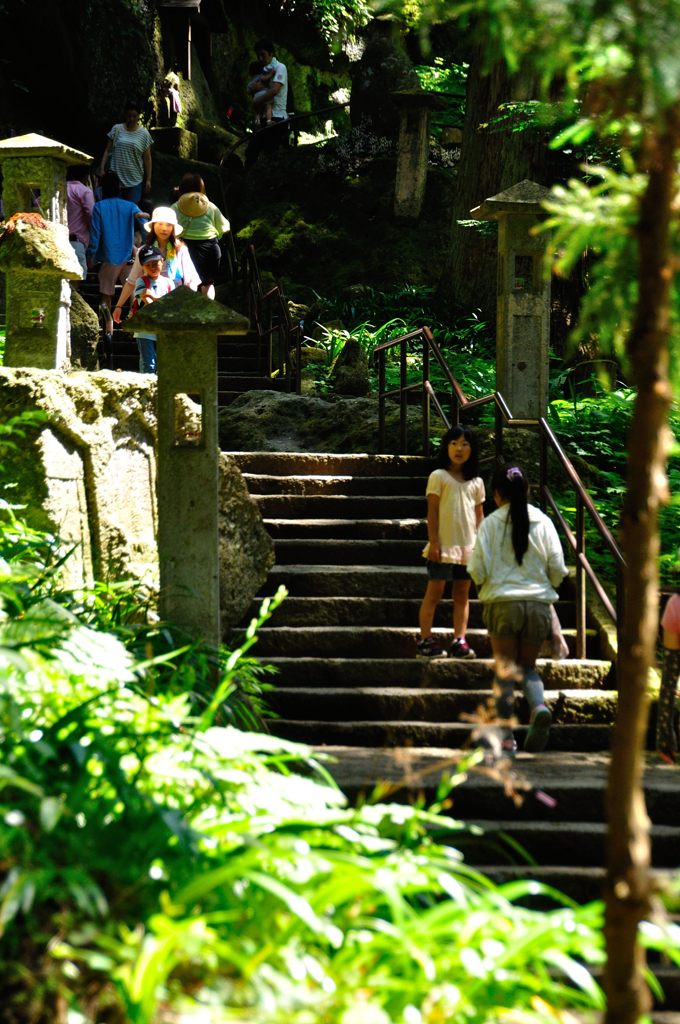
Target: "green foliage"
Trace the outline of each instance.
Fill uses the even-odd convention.
[[[635,390],[625,387],[607,389],[594,378],[584,382],[593,394],[585,397],[574,394],[572,398],[552,397],[549,408],[553,429],[569,454],[578,456],[580,472],[586,475],[587,485],[600,514],[613,535],[617,536],[625,487],[627,460],[626,443],[634,410]],[[661,547],[660,572],[662,585],[680,585],[680,567],[676,554],[680,541],[680,516],[678,512],[680,489],[680,459],[676,443],[669,460],[668,473],[671,501],[660,512],[660,541]],[[603,577],[613,583],[613,566],[610,557],[596,544],[589,557]],[[559,506],[569,520],[573,521],[573,496],[565,491]],[[670,415],[670,428],[675,438],[680,437],[680,414],[675,406]],[[564,387],[564,374],[554,379],[554,385]]]
[[[352,35],[367,24],[373,15],[371,4],[365,0],[283,0],[275,5],[277,12],[282,11],[303,18],[311,17],[318,28],[322,37],[332,50],[338,48],[342,42],[343,36]]]
[[[465,113],[466,85],[468,64],[446,63],[443,57],[435,57],[430,65],[414,65],[414,70],[424,91],[439,93],[441,101],[445,103],[444,108],[435,110],[432,115],[430,128],[431,134],[435,139],[439,140],[442,128],[451,126],[463,129]]]

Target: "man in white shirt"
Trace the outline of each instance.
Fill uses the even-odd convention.
[[[287,145],[289,129],[287,105],[288,97],[288,75],[286,66],[275,57],[273,41],[266,39],[260,39],[255,44],[254,48],[258,62],[263,66],[271,65],[275,71],[265,95],[261,98],[264,103],[272,101],[272,125],[256,133],[248,144],[245,155],[245,168],[249,170],[262,152],[272,152],[283,145]]]

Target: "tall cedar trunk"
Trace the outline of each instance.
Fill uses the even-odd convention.
[[[643,761],[648,715],[647,680],[653,658],[658,626],[658,508],[665,495],[666,423],[671,396],[668,378],[669,316],[672,257],[669,234],[677,138],[671,131],[654,139],[645,156],[649,182],[641,203],[637,232],[639,248],[639,292],[635,318],[628,344],[637,395],[628,446],[628,475],[622,522],[623,547],[627,563],[622,638],[618,661],[619,697],[609,776],[608,801],[608,854],[605,931],[607,955],[604,983],[608,1002],[605,1020],[609,1024],[631,1024],[650,1009],[650,995],[643,978],[645,955],[637,940],[638,924],[649,913],[651,896],[649,825],[642,788]]]
[[[508,128],[499,131],[488,127],[489,122],[499,116],[498,105],[511,100],[531,98],[533,91],[523,76],[509,77],[505,63],[498,63],[489,73],[481,74],[482,61],[480,52],[471,56],[468,76],[463,144],[457,178],[457,191],[452,219],[451,252],[438,289],[442,303],[471,310],[480,308],[485,319],[495,323],[496,313],[497,245],[495,236],[481,235],[475,228],[459,226],[458,220],[471,220],[470,210],[487,198],[528,177],[546,185],[546,162],[549,156],[544,135],[538,132],[513,132]]]

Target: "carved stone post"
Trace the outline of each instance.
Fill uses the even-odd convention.
[[[397,163],[394,204],[394,216],[402,220],[417,220],[420,214],[426,190],[431,113],[441,104],[441,97],[418,90],[402,90],[391,94],[400,111],[400,123],[397,150]]]
[[[471,212],[473,217],[498,221],[497,367],[497,389],[502,393],[514,417],[532,419],[545,416],[547,411],[550,320],[550,278],[545,265],[546,235],[532,232],[545,215],[540,203],[550,193],[547,188],[527,179],[486,200]]]
[[[130,332],[144,329],[157,335],[158,397],[158,544],[160,579],[160,612],[163,617],[178,624],[216,648],[221,641],[219,599],[218,508],[217,339],[219,335],[246,335],[250,321],[236,312],[183,286],[137,312],[122,328]],[[197,409],[197,419],[189,426],[186,412],[189,399]]]

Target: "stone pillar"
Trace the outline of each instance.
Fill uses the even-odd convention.
[[[397,147],[397,162],[394,203],[394,217],[403,220],[418,220],[425,194],[427,175],[431,113],[441,102],[438,96],[418,90],[403,90],[391,94],[400,111],[400,123]]]
[[[219,600],[218,503],[217,335],[246,335],[250,323],[245,317],[182,286],[162,299],[143,308],[122,326],[129,332],[145,329],[157,334],[158,396],[158,540],[161,616],[186,628],[189,632],[216,647],[221,642]],[[186,408],[187,399],[199,407],[198,426],[187,427]]]
[[[18,218],[0,239],[0,268],[6,275],[7,326],[4,362],[5,366],[32,367],[43,369],[68,369],[70,365],[70,314],[71,296],[68,279],[81,280],[81,269],[74,251],[68,242],[68,229],[63,225],[46,222],[36,223]]]
[[[536,419],[547,414],[550,324],[550,277],[545,265],[546,235],[533,233],[545,215],[540,202],[550,194],[547,188],[527,179],[488,199],[470,212],[473,217],[498,221],[497,354],[497,389],[503,394],[513,415],[519,418]]]
[[[0,141],[0,163],[3,179],[3,205],[5,218],[20,213],[43,216],[50,230],[33,226],[28,221],[3,240],[0,268],[7,274],[6,306],[7,334],[4,362],[9,366],[31,366],[46,369],[62,369],[70,366],[70,290],[67,281],[81,279],[81,271],[68,240],[66,176],[67,165],[91,163],[92,157],[53,140],[33,133]]]

